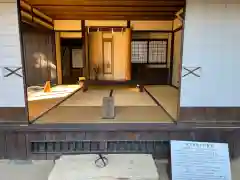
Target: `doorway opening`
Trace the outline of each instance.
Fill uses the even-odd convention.
[[[83,47],[83,42],[81,38],[61,38],[61,50],[62,78],[62,83],[65,84],[77,84],[78,80],[79,77],[83,76],[84,63],[83,62],[83,52],[82,45]]]
[[[159,20],[146,20],[142,21],[130,20],[72,20],[68,19],[62,20],[55,19],[52,25],[54,29],[46,30],[45,34],[49,33],[52,41],[41,39],[37,41],[24,41],[23,46],[26,47],[32,43],[36,45],[37,49],[31,51],[25,47],[25,62],[27,67],[30,63],[26,57],[32,57],[36,50],[45,53],[46,69],[48,70],[53,69],[55,74],[53,82],[53,76],[49,76],[42,80],[40,84],[34,83],[28,85],[28,104],[30,115],[30,122],[39,124],[54,123],[176,123],[178,115],[181,61],[183,22],[177,15],[177,10],[184,11],[179,8],[175,8],[173,15],[171,19]],[[45,82],[50,82],[51,87],[49,91],[45,92]],[[113,116],[107,118],[102,115],[108,113],[113,110]],[[44,49],[47,43],[52,48],[51,51]],[[32,74],[27,68],[27,75]],[[36,60],[42,63],[43,59]],[[67,37],[62,34],[72,35]],[[42,64],[38,67],[43,68]],[[79,36],[71,36],[75,34]],[[44,75],[45,71],[41,71]]]

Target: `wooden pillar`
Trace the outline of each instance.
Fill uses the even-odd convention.
[[[131,32],[131,28],[126,28],[125,32],[127,37],[126,36],[127,43],[126,41],[128,51],[127,52],[127,56],[126,71],[126,80],[131,80],[131,38],[132,40]]]
[[[171,52],[170,57],[170,62],[168,62],[169,64],[169,75],[168,84],[171,85],[172,85],[173,70],[173,65],[174,61],[173,63],[174,55],[174,32],[172,32],[171,35],[170,34],[168,35],[172,37],[171,38],[171,46],[170,44],[171,48],[170,46],[171,49],[170,54]]]
[[[87,77],[87,66],[86,51],[86,31],[85,24],[85,20],[82,20],[81,23],[82,39],[82,50],[83,54],[82,52],[82,57],[84,65],[83,76],[86,77]]]
[[[101,79],[102,74],[103,70],[102,66],[103,62],[103,35],[101,31],[97,32],[91,32],[89,35],[89,63],[90,69],[89,67],[90,75],[90,79],[94,80]],[[95,73],[94,68],[99,68],[99,73],[97,74]]]
[[[55,38],[56,52],[56,56],[57,72],[57,82],[58,84],[62,84],[62,69],[61,54],[61,47],[60,36],[60,32],[55,32]]]
[[[85,74],[86,72],[85,76],[87,80],[88,79],[90,78],[89,63],[90,65],[89,58],[89,36],[87,27],[85,27]]]

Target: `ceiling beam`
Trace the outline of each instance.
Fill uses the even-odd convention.
[[[62,6],[75,6],[79,5],[84,6],[125,6],[135,7],[158,6],[184,6],[184,0],[169,0],[165,1],[161,0],[136,0],[28,0],[29,3],[34,6],[50,6],[48,5],[55,6],[53,5]]]
[[[48,12],[47,14],[51,16],[66,15],[66,16],[70,15],[83,16],[93,15],[96,16],[150,16],[171,16],[173,15],[174,17],[175,13],[173,12],[89,12],[66,12],[57,11],[53,12]]]
[[[163,15],[159,16],[153,15],[144,16],[134,15],[121,15],[123,16],[117,15],[119,16],[115,15],[110,16],[102,15],[97,15],[99,16],[93,15],[74,15],[68,14],[70,15],[55,15],[52,17],[56,20],[70,20],[68,19],[75,20],[172,20],[176,17],[173,15]]]
[[[40,10],[46,12],[46,13],[55,11],[66,12],[74,12],[78,11],[85,12],[176,12],[180,10],[182,8],[176,7],[158,7],[154,6],[144,7],[110,7],[102,6],[104,7],[88,6],[33,6]]]
[[[176,12],[183,8],[185,4],[185,0],[25,0],[36,8],[50,16],[54,19],[72,19],[87,20],[85,19],[94,20],[170,20],[174,19]]]

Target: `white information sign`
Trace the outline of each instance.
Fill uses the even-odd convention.
[[[171,141],[171,156],[172,176],[172,180],[231,180],[231,176],[230,161],[229,155],[228,144],[220,143],[195,142],[189,141],[177,141],[173,140],[175,141]]]

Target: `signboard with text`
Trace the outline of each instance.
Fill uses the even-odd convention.
[[[228,144],[222,143],[195,142],[191,141],[177,141],[173,140],[171,143],[171,158],[172,180],[231,180],[231,175],[230,162]]]

